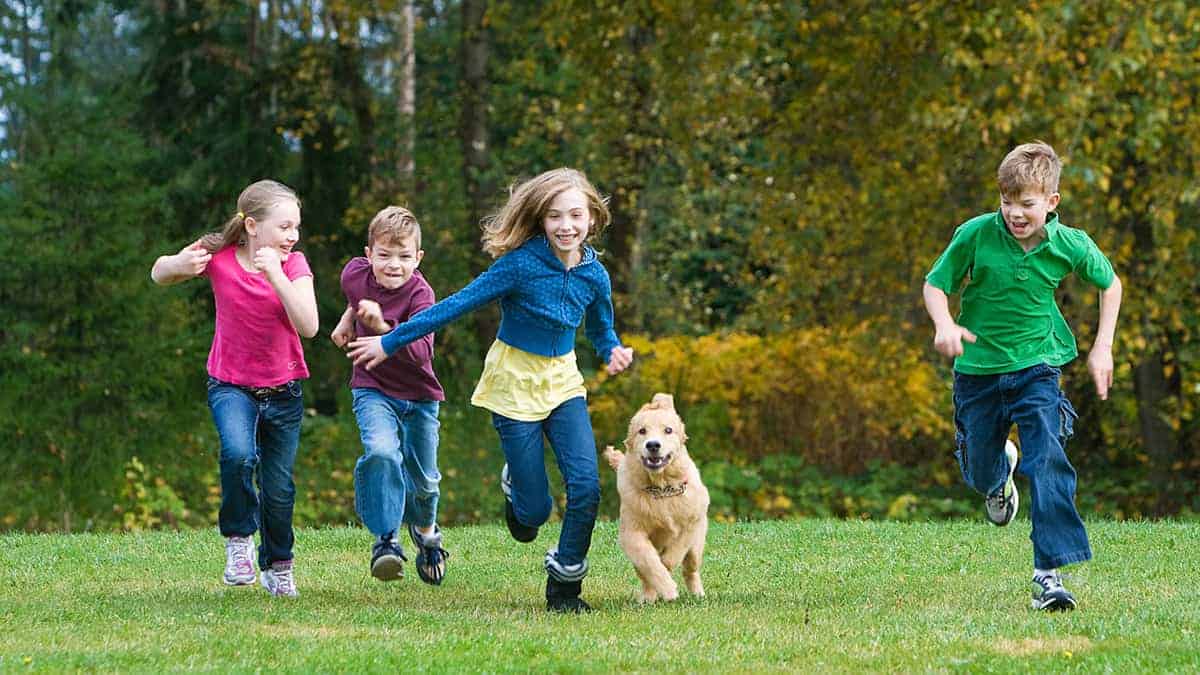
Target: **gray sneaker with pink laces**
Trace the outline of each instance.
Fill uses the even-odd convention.
[[[293,560],[275,561],[270,567],[262,571],[261,584],[273,597],[297,597],[299,594],[294,581],[293,572]]]
[[[255,552],[253,540],[249,537],[242,537],[235,536],[226,538],[225,549],[226,557],[223,580],[226,585],[235,586],[250,585],[254,583],[256,574],[253,560]]]

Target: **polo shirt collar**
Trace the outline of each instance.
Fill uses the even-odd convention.
[[[1045,224],[1046,239],[1043,241],[1049,242],[1056,234],[1060,228],[1060,225],[1057,212],[1051,212],[1047,214],[1047,221]],[[997,210],[996,215],[996,223],[1005,233],[1011,235],[1008,231],[1001,211]]]

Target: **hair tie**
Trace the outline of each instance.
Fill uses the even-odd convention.
[[[245,214],[241,211],[238,211],[237,214],[236,214],[239,219],[243,219],[245,218]]]

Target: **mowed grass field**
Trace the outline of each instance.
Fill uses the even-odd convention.
[[[703,572],[708,597],[653,605],[638,604],[636,575],[618,547],[615,523],[601,522],[595,533],[584,596],[597,611],[583,616],[550,615],[544,611],[542,555],[557,539],[557,525],[546,526],[534,544],[514,543],[501,524],[447,529],[446,542],[453,555],[443,587],[422,585],[410,564],[402,581],[383,584],[368,576],[369,535],[356,527],[298,531],[296,554],[297,599],[272,599],[259,587],[228,588],[221,584],[223,542],[214,530],[134,534],[0,535],[0,672],[80,670],[123,671],[202,670],[206,671],[711,672],[987,671],[994,672],[1196,672],[1200,663],[1200,524],[1089,522],[1096,560],[1069,569],[1067,584],[1081,604],[1073,613],[1045,614],[1029,610],[1030,548],[1027,519],[1000,530],[981,521],[910,523],[810,520],[712,525]]]

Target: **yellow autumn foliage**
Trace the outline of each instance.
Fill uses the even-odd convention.
[[[927,354],[898,340],[879,336],[865,324],[847,329],[812,328],[765,336],[740,333],[666,337],[652,340],[641,336],[627,336],[627,342],[636,352],[634,369],[614,379],[601,374],[592,384],[590,406],[598,435],[608,443],[624,438],[628,417],[657,391],[671,393],[688,426],[689,446],[702,448],[706,457],[748,461],[776,454],[799,454],[806,462],[849,472],[859,470],[870,460],[913,462],[928,460],[931,447],[950,443],[952,428],[949,383],[938,377]]]

